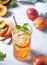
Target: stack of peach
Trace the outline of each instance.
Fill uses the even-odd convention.
[[[47,19],[45,17],[41,17],[38,15],[38,11],[37,10],[33,8],[31,8],[27,9],[27,12],[26,12],[29,19],[35,21],[33,23],[35,28],[40,29],[38,30],[42,30],[46,28],[47,26]]]
[[[12,28],[11,25],[6,22],[4,21],[6,20],[0,19],[0,40],[4,40],[10,37],[11,37],[11,32]]]

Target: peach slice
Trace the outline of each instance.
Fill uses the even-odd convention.
[[[0,4],[7,5],[12,1],[10,0],[2,0],[4,1]]]
[[[6,39],[6,37],[1,37],[0,35],[0,41],[2,41]]]
[[[8,29],[8,27],[7,27],[3,29],[4,30],[0,32],[0,36],[2,36],[2,38],[7,31]]]
[[[0,20],[0,29],[4,28],[6,24],[5,24],[4,20]]]
[[[11,34],[11,30],[12,30],[11,26],[8,26],[8,30],[7,31],[4,35],[4,37],[9,37]]]
[[[34,57],[33,61],[33,65],[47,65],[47,56],[46,56],[42,54],[39,55],[35,57]]]
[[[0,16],[2,16],[6,15],[7,11],[7,7],[3,5],[0,4]]]

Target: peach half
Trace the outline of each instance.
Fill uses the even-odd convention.
[[[7,11],[7,7],[1,4],[0,5],[0,16],[2,16],[6,15]]]

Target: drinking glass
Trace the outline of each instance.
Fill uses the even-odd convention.
[[[29,58],[31,53],[30,48],[31,38],[31,34],[27,34],[21,31],[16,29],[17,28],[13,28],[12,32],[12,36],[13,48],[13,54],[15,58],[21,61],[27,61]]]

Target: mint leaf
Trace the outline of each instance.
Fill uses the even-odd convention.
[[[22,26],[24,27],[28,26],[28,23],[26,23]]]
[[[16,28],[20,30],[21,30],[22,26],[18,25],[16,25]]]
[[[1,4],[3,0],[0,0],[0,2]]]
[[[0,61],[3,61],[6,56],[7,55],[2,52],[0,52]]]
[[[28,34],[31,34],[31,32],[27,27],[23,27],[22,30],[24,32]]]

